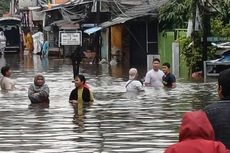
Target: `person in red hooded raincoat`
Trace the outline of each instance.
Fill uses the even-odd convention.
[[[196,111],[192,112],[186,112],[183,116],[182,122],[180,127],[179,136],[179,142],[170,146],[166,149],[164,153],[230,153],[230,151],[226,149],[226,147],[220,142],[215,140],[214,132],[212,127],[205,113],[201,111]]]

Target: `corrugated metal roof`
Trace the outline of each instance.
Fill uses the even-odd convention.
[[[102,23],[98,26],[93,28],[90,28],[84,31],[86,33],[91,34],[104,28],[105,28],[118,24],[125,23],[125,22],[136,18],[145,16],[149,15],[153,17],[157,17],[158,15],[158,11],[160,7],[164,4],[170,0],[148,0],[148,3],[143,3],[142,5],[138,5],[131,8],[120,14],[116,17],[109,21]]]
[[[59,27],[59,29],[66,30],[75,30],[80,28],[79,24],[77,23],[72,22],[65,20],[59,20],[54,22],[50,25],[55,25]]]
[[[127,21],[140,17],[149,15],[153,17],[157,17],[158,16],[158,12],[160,7],[161,6],[167,2],[169,0],[149,0],[149,3],[144,3],[141,5],[135,6],[130,9],[129,9],[118,16],[110,21],[105,22],[98,26],[105,28],[114,25],[124,23]]]

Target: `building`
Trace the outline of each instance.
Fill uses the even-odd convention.
[[[102,59],[109,61],[114,58],[117,62],[124,63],[128,66],[147,65],[147,56],[157,54],[159,53],[158,46],[158,13],[159,9],[167,0],[119,0],[115,1],[109,0],[53,0],[48,2],[44,0],[34,0],[32,4],[33,6],[33,10],[37,10],[37,12],[44,13],[44,15],[38,15],[43,17],[43,26],[46,31],[49,31],[50,36],[56,39],[49,38],[54,47],[60,47],[59,42],[59,31],[64,30],[75,30],[82,32],[82,51],[87,51],[96,52],[97,62]],[[27,9],[32,9],[30,5]],[[35,9],[35,7],[39,7],[39,9]],[[76,48],[72,47],[72,51]],[[34,6],[35,2],[37,6]],[[31,17],[33,23],[33,17]]]

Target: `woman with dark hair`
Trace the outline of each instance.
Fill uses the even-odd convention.
[[[86,84],[86,80],[84,76],[79,74],[75,78],[75,89],[73,89],[69,97],[69,101],[70,103],[74,103],[83,102],[84,105],[90,104],[94,101],[92,92],[91,92],[89,88]]]
[[[15,88],[15,82],[10,78],[12,73],[11,68],[8,66],[3,66],[1,69],[2,77],[0,79],[0,85],[2,90],[5,91],[14,90]]]

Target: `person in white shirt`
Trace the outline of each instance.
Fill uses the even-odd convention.
[[[0,54],[4,54],[4,52],[6,45],[6,38],[2,29],[0,27]]]
[[[126,91],[129,92],[133,92],[137,93],[143,91],[144,91],[143,86],[143,85],[138,79],[137,81],[138,77],[138,72],[136,68],[131,68],[129,71],[129,79],[126,83],[125,88],[126,86]]]
[[[153,59],[152,66],[153,68],[146,73],[145,80],[145,86],[158,87],[163,87],[162,78],[164,75],[163,71],[159,69],[160,67],[160,60],[158,58],[154,58],[156,59]]]
[[[12,73],[12,72],[9,66],[5,66],[1,68],[2,77],[0,78],[0,82],[1,90],[4,91],[14,90],[15,88],[15,82],[10,78]]]

